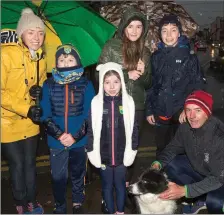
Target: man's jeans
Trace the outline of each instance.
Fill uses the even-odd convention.
[[[174,182],[181,185],[184,185],[193,183],[198,182],[204,179],[205,177],[195,171],[192,167],[186,155],[180,155],[176,156],[174,160],[173,160],[165,167],[165,171],[167,174],[169,179]],[[206,205],[209,213],[219,214],[223,213],[222,209],[224,205],[224,184],[223,186],[215,190],[208,192],[206,196]]]
[[[120,166],[112,167],[108,166],[107,165],[105,169],[100,168],[100,172],[102,184],[102,191],[104,202],[105,200],[107,210],[112,214],[115,213],[114,202],[114,196],[113,194],[114,190],[114,186],[116,191],[116,195],[117,211],[120,212],[124,212],[126,193],[126,181],[125,183],[126,170],[127,168],[123,165],[118,165]]]
[[[38,138],[38,136],[34,136],[29,138],[10,143],[2,143],[1,145],[3,156],[5,156],[8,161],[9,165],[9,170],[11,178],[13,196],[16,202],[17,206],[21,205],[25,205],[29,202],[34,202],[36,195],[36,153]]]
[[[78,148],[74,148],[69,150],[67,149],[50,149],[50,157],[51,171],[53,183],[53,191],[55,202],[55,213],[66,213],[67,210],[66,205],[66,195],[68,176],[68,171],[70,172],[70,176],[72,184],[72,203],[83,203],[85,195],[84,194],[84,179],[86,171],[86,156],[85,147]]]

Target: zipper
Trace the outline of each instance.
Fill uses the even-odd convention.
[[[131,97],[132,96],[132,92],[134,80],[129,80],[128,85],[128,93]]]
[[[71,90],[71,103],[74,104],[74,90]]]
[[[68,133],[68,86],[66,83],[65,88],[65,133]]]
[[[111,101],[111,105],[112,113],[111,111],[112,116],[111,114],[112,126],[112,133],[111,131],[112,137],[112,166],[115,166],[115,162],[114,149],[114,100]]]

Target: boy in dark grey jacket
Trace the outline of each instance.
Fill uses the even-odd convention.
[[[211,115],[213,100],[211,95],[203,91],[197,90],[187,97],[184,107],[188,123],[181,124],[174,138],[161,153],[157,161],[153,162],[152,167],[160,169],[163,168],[172,182],[169,185],[168,190],[161,194],[159,198],[168,199],[178,199],[182,197],[191,198],[196,201],[191,205],[184,205],[184,213],[195,213],[202,209],[206,209],[207,207],[209,213],[222,214],[224,209],[224,124],[219,120]]]

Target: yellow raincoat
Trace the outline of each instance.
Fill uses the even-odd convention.
[[[25,139],[29,137],[37,135],[39,132],[39,126],[34,124],[27,116],[28,111],[30,106],[35,104],[34,100],[30,97],[29,92],[30,88],[37,83],[37,61],[31,59],[31,55],[28,49],[24,46],[20,44],[12,43],[7,44],[2,44],[1,51],[1,143],[8,143],[16,141]],[[39,62],[39,67],[40,85],[41,87],[46,77],[46,60],[42,58]]]

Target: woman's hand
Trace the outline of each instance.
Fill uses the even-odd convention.
[[[145,69],[145,64],[140,58],[137,65],[137,70],[141,72],[141,74],[143,74]]]
[[[128,72],[129,78],[129,79],[136,80],[142,75],[141,71],[133,70]]]
[[[150,123],[148,124],[155,125],[155,120],[154,115],[151,115],[147,117],[147,121]]]
[[[186,115],[184,110],[183,110],[179,117],[179,121],[181,124],[185,122],[186,122]]]

